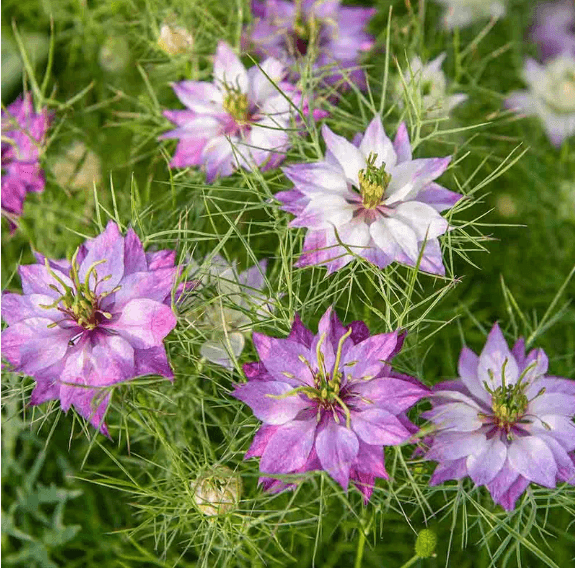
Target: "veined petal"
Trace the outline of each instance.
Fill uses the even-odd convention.
[[[360,412],[352,412],[351,421],[351,425],[353,430],[363,442],[373,445],[398,445],[408,440],[411,436],[411,432],[407,430],[397,417],[384,410],[377,408],[369,408]]]
[[[244,94],[248,94],[248,76],[245,68],[236,54],[226,42],[219,41],[214,62],[214,77],[216,86],[224,93],[226,85],[233,89],[237,89]]]
[[[518,438],[513,441],[508,450],[509,461],[511,466],[520,474],[527,479],[531,481],[547,487],[555,487],[556,483],[557,465],[552,452],[541,438],[533,436],[525,436],[527,437]]]
[[[519,369],[517,364],[497,323],[493,327],[489,334],[485,345],[479,358],[477,375],[481,384],[486,383],[493,390],[503,385],[503,369],[504,371],[505,385],[514,385],[519,377]]]
[[[490,440],[488,440],[487,445],[480,454],[472,454],[468,456],[466,465],[469,475],[476,485],[484,485],[492,481],[501,470],[507,458],[507,447],[496,435]]]
[[[447,221],[433,208],[427,204],[416,201],[400,203],[394,210],[394,217],[410,227],[416,235],[418,241],[422,241],[435,238],[443,234],[447,231],[448,225]]]
[[[321,431],[317,434],[315,446],[319,459],[323,468],[346,490],[349,484],[350,469],[357,457],[359,450],[359,441],[355,433],[351,430],[330,420]]]
[[[367,158],[371,152],[377,154],[377,158],[374,165],[379,168],[384,162],[387,169],[396,165],[397,160],[397,156],[392,143],[385,133],[380,116],[375,116],[366,129],[364,136],[359,146],[360,151]]]
[[[327,148],[340,164],[344,171],[347,179],[357,187],[359,186],[358,172],[366,167],[366,159],[358,148],[344,138],[335,134],[326,125],[322,125],[322,134],[326,144]]]

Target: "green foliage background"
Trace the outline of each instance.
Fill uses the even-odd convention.
[[[180,107],[168,83],[186,78],[210,79],[211,57],[220,38],[238,46],[242,22],[249,18],[249,6],[242,0],[110,0],[4,0],[2,7],[3,104],[8,105],[23,87],[18,72],[18,39],[27,52],[26,88],[41,91],[56,117],[44,159],[49,183],[44,194],[28,196],[21,226],[13,236],[2,230],[2,289],[19,290],[15,266],[32,261],[31,247],[53,257],[69,256],[84,238],[96,235],[110,218],[135,228],[148,248],[177,248],[181,260],[221,252],[246,267],[267,256],[272,261],[267,277],[279,309],[257,330],[284,336],[296,310],[312,329],[327,306],[335,303],[343,320],[365,319],[374,334],[403,325],[412,331],[398,365],[430,385],[456,375],[457,357],[463,342],[479,352],[493,321],[500,320],[510,341],[523,335],[549,353],[551,374],[575,378],[575,308],[568,303],[575,291],[570,275],[575,261],[575,154],[572,138],[558,152],[550,145],[536,119],[520,119],[501,109],[506,93],[522,87],[520,72],[524,58],[537,53],[524,39],[532,18],[532,0],[512,0],[507,18],[451,34],[439,29],[439,7],[430,2],[380,0],[369,28],[379,43],[367,62],[372,94],[348,93],[327,122],[335,130],[349,137],[364,127],[381,105],[387,132],[393,132],[402,117],[423,140],[416,151],[421,156],[456,154],[457,163],[444,177],[446,187],[471,195],[452,220],[461,228],[446,245],[449,271],[457,280],[438,280],[395,266],[382,274],[360,262],[326,280],[324,269],[292,270],[292,259],[301,249],[302,233],[287,229],[287,217],[267,199],[287,184],[280,172],[247,175],[244,171],[208,186],[199,172],[170,172],[167,165],[175,145],[156,141],[169,126],[161,110]],[[114,441],[98,436],[71,413],[63,415],[56,404],[33,410],[26,403],[33,383],[27,378],[3,372],[2,501],[2,550],[6,566],[151,566],[353,566],[363,549],[362,567],[400,567],[412,557],[417,532],[428,525],[440,536],[436,557],[414,562],[417,567],[569,566],[575,556],[575,539],[570,535],[575,512],[574,489],[565,486],[553,491],[533,486],[512,516],[493,505],[485,490],[451,482],[437,489],[426,486],[434,466],[408,458],[412,451],[386,450],[386,461],[393,483],[379,482],[372,504],[364,508],[355,490],[346,495],[325,475],[311,474],[295,493],[267,496],[257,489],[257,461],[241,461],[258,424],[246,407],[228,396],[242,362],[255,359],[252,347],[245,350],[235,372],[212,366],[198,358],[202,337],[186,309],[179,310],[179,326],[167,341],[177,380],[172,384],[152,378],[140,379],[117,388],[109,418]],[[383,104],[381,94],[388,68],[390,82],[414,53],[428,60],[446,50],[445,68],[454,92],[467,92],[470,98],[438,132],[418,118],[415,105],[400,111],[389,90]],[[235,513],[215,519],[203,516],[193,505],[190,483],[219,463],[240,472],[244,484],[243,501]],[[59,186],[51,169],[73,140],[81,140],[102,160],[102,180],[95,189]],[[155,46],[161,22],[172,16],[195,36],[193,56],[169,57]],[[289,161],[316,160],[323,152],[315,124],[307,138],[295,137]],[[102,46],[127,64],[117,73],[102,66]],[[16,79],[5,83],[4,62],[8,61]],[[191,300],[190,311],[210,302],[219,298]],[[52,68],[43,86],[44,71],[51,60]]]

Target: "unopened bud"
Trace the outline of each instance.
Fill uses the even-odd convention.
[[[427,558],[433,556],[437,543],[437,537],[434,531],[427,529],[423,529],[419,534],[416,541],[415,548],[415,554],[421,558]]]
[[[191,487],[195,504],[201,512],[208,516],[214,516],[224,514],[231,512],[237,508],[241,497],[242,483],[240,476],[227,467],[221,466],[216,468],[211,473],[205,473],[196,480],[191,483]]]

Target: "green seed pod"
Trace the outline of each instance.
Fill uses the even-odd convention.
[[[206,473],[198,478],[196,481],[191,483],[191,488],[193,492],[193,498],[196,505],[201,512],[208,516],[213,516],[232,512],[237,508],[241,498],[242,484],[240,476],[225,466],[221,466],[215,468],[212,472]]]
[[[427,558],[433,556],[437,543],[437,538],[436,533],[429,529],[423,529],[419,534],[416,541],[415,547],[415,551],[416,555],[422,558]]]

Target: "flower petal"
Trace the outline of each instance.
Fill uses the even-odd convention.
[[[351,430],[342,425],[336,424],[333,420],[329,420],[323,429],[317,434],[315,446],[319,459],[323,468],[346,490],[349,484],[350,470],[358,455],[359,449],[359,441],[355,433]]]
[[[322,134],[328,150],[335,158],[342,167],[347,179],[357,187],[359,186],[358,172],[366,167],[366,160],[358,148],[344,138],[335,134],[326,125],[322,125]]]
[[[527,479],[544,486],[554,488],[556,484],[557,465],[552,452],[542,439],[534,436],[528,436],[515,439],[510,446],[508,452],[510,465],[520,474]]]

